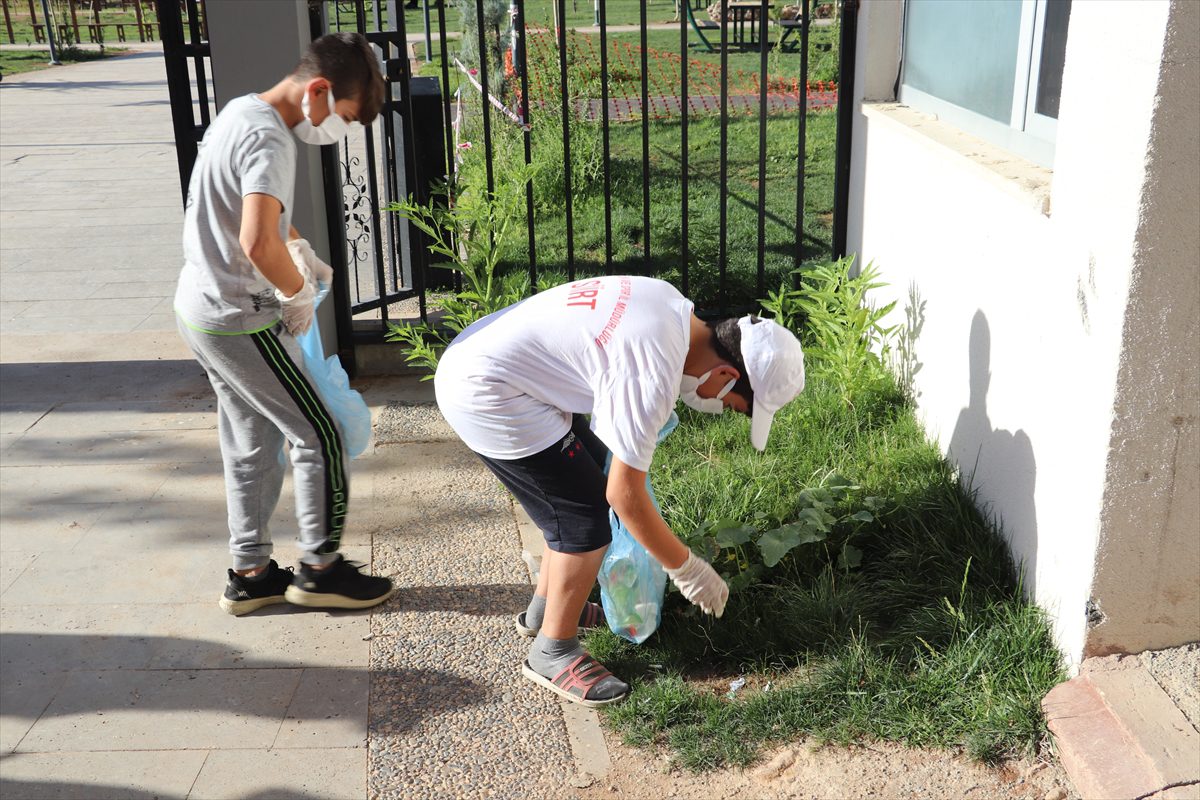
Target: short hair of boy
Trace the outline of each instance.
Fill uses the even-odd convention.
[[[385,97],[385,86],[376,55],[366,38],[357,32],[338,32],[321,36],[309,45],[291,77],[304,83],[320,76],[330,81],[334,98],[359,101],[358,121],[365,126],[372,123],[382,107]]]
[[[708,323],[712,334],[712,345],[718,356],[735,367],[740,374],[732,390],[743,397],[748,403],[752,413],[754,394],[741,352],[741,333],[737,318],[730,317]]]

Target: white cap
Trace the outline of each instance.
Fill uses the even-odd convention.
[[[745,316],[738,321],[741,337],[741,352],[754,396],[751,426],[751,443],[761,452],[765,448],[775,413],[791,401],[803,390],[805,383],[804,358],[800,342],[790,331],[771,320]]]

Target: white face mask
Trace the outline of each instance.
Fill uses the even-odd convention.
[[[347,135],[349,126],[334,110],[336,101],[330,89],[327,93],[329,108],[329,114],[318,127],[313,124],[310,117],[310,106],[309,95],[306,90],[302,100],[302,110],[304,117],[293,129],[293,133],[302,141],[309,144],[320,145],[334,144]]]
[[[718,393],[714,398],[702,398],[697,393],[698,387],[706,382],[712,374],[712,370],[710,370],[697,378],[683,373],[680,385],[680,397],[687,406],[703,413],[720,414],[724,412],[725,408],[722,400],[734,387],[736,380],[730,380]]]

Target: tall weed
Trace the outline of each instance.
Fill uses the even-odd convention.
[[[843,400],[852,405],[856,396],[866,387],[878,384],[888,372],[888,357],[900,326],[884,326],[881,321],[894,309],[894,302],[879,308],[872,306],[868,296],[871,291],[884,286],[874,265],[870,264],[855,273],[853,256],[832,263],[814,265],[800,272],[801,286],[797,289],[790,288],[786,282],[762,304],[781,324],[800,331],[805,345],[806,361],[810,373],[831,379],[841,390]]]
[[[464,282],[463,290],[441,301],[441,314],[439,323],[423,322],[405,325],[390,323],[387,339],[405,344],[407,362],[428,371],[423,380],[432,379],[440,355],[455,335],[476,321],[525,298],[529,293],[528,277],[518,273],[498,275],[497,266],[507,241],[518,233],[525,188],[535,174],[531,168],[515,170],[516,180],[505,180],[491,193],[484,187],[472,187],[455,192],[446,189],[449,201],[444,206],[438,203],[418,204],[410,199],[390,206],[388,210],[400,212],[428,237],[430,251],[448,259],[461,274]]]

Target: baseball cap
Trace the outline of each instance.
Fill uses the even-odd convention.
[[[765,448],[775,413],[791,401],[803,390],[805,382],[804,357],[800,342],[789,330],[768,319],[757,319],[750,314],[738,321],[741,337],[741,354],[754,395],[751,429],[751,444],[761,452]]]

